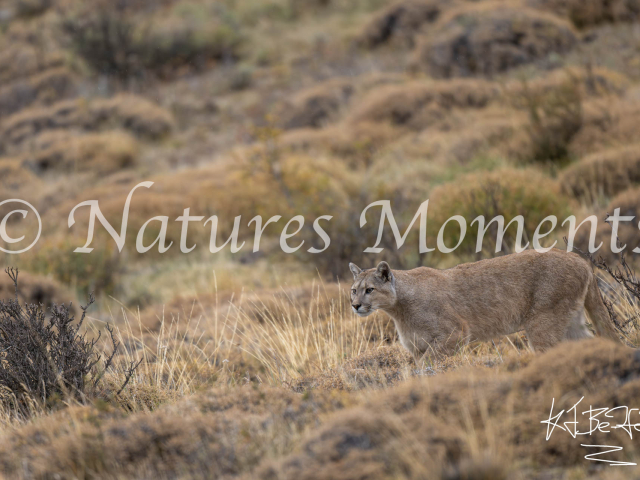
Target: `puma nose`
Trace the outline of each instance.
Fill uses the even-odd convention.
[[[361,305],[362,304],[353,304],[352,306],[356,311],[359,310],[359,309]]]

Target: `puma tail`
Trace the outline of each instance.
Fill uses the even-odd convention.
[[[601,295],[597,282],[596,277],[592,276],[589,284],[585,301],[585,307],[591,319],[596,331],[599,336],[610,339],[618,343],[622,343],[619,337],[603,301]]]

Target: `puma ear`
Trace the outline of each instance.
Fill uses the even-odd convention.
[[[377,269],[377,275],[383,279],[385,281],[389,281],[391,280],[393,275],[392,274],[391,270],[387,262],[383,261],[378,264]]]
[[[349,267],[355,279],[362,271],[358,266],[353,263],[349,263]]]

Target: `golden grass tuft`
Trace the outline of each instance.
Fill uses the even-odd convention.
[[[16,80],[0,88],[0,116],[8,116],[26,107],[37,104],[47,105],[73,96],[76,92],[76,78],[66,67],[59,67],[50,69],[23,79]]]
[[[266,150],[253,155],[249,153],[235,158],[233,164],[222,165],[217,168],[223,175],[207,175],[189,192],[195,209],[220,216],[221,221],[231,222],[234,216],[243,215],[249,220],[256,215],[262,215],[265,220],[276,214],[281,215],[285,218],[299,214],[309,219],[332,212],[348,203],[349,193],[354,185],[352,176],[342,162],[333,158],[315,158],[302,154],[290,154]],[[285,225],[274,225],[275,231],[279,231]]]
[[[292,388],[296,391],[305,391],[310,389],[333,390],[360,390],[366,388],[383,388],[390,387],[410,377],[416,367],[411,356],[403,347],[397,343],[390,347],[379,347],[348,360],[343,364],[336,368],[324,370],[316,374],[303,377],[292,384]],[[391,327],[395,330],[391,320]]]
[[[362,30],[357,39],[359,44],[370,49],[391,43],[410,48],[414,46],[416,38],[427,26],[433,24],[440,16],[445,8],[450,7],[452,2],[446,2],[442,0],[399,0],[375,13]]]
[[[345,402],[339,396],[318,392],[304,397],[278,389],[237,387],[230,391],[215,389],[170,406],[166,406],[151,414],[143,413],[124,416],[121,412],[90,407],[75,407],[51,416],[35,426],[28,426],[7,435],[0,441],[0,462],[6,474],[19,476],[26,466],[15,460],[29,458],[28,468],[32,476],[43,477],[71,471],[80,476],[130,476],[151,475],[163,477],[205,477],[236,476],[251,471],[263,457],[273,457],[292,449],[304,431],[317,423],[320,415],[344,407]]]
[[[5,148],[16,148],[28,139],[44,131],[55,129],[72,128],[89,131],[108,128],[119,128],[124,129],[144,138],[157,139],[170,132],[174,125],[172,115],[161,107],[143,98],[127,94],[121,94],[108,99],[100,99],[88,101],[82,99],[66,100],[47,107],[36,107],[23,110],[5,119],[0,125],[0,132],[4,138],[2,143]]]
[[[354,92],[354,87],[348,80],[334,79],[304,90],[296,95],[286,107],[283,122],[285,128],[290,129],[309,127],[318,128],[333,120],[347,103]]]
[[[567,195],[571,195],[586,204],[593,204],[603,197],[608,198],[629,188],[640,181],[640,157],[637,147],[629,146],[630,147],[615,148],[592,154],[575,163],[563,171],[559,178],[563,190]]]
[[[488,105],[498,95],[498,90],[491,84],[482,80],[456,80],[451,82],[414,81],[403,85],[389,85],[373,90],[354,107],[346,120],[350,124],[365,122],[387,123],[398,126],[420,130],[437,123],[445,115],[453,109],[480,109]]]
[[[579,28],[584,28],[604,23],[627,22],[634,22],[639,19],[640,9],[640,3],[636,0],[616,0],[612,1],[604,0],[592,0],[588,1],[574,0],[528,0],[527,4],[532,7],[549,11],[561,16],[569,19]]]
[[[526,108],[525,96],[526,92],[538,96],[544,96],[560,89],[566,84],[568,79],[574,80],[573,85],[580,89],[581,96],[585,99],[589,97],[606,97],[609,102],[612,98],[616,101],[631,87],[631,80],[622,73],[602,67],[588,65],[584,68],[570,67],[558,69],[528,81],[518,80],[511,80],[505,84],[505,93],[515,108]]]
[[[104,123],[121,127],[143,137],[157,139],[169,133],[174,127],[174,121],[170,112],[150,101],[141,97],[129,94],[119,94],[112,98],[96,101],[89,106],[90,116],[89,121],[99,125]]]
[[[0,80],[4,84],[36,74],[51,68],[62,67],[64,64],[64,55],[58,51],[52,51],[37,43],[33,44],[28,42],[21,33],[10,32],[9,34],[12,41],[3,43],[3,47],[0,51]]]
[[[415,133],[408,133],[392,142],[374,158],[373,171],[381,180],[394,178],[408,170],[431,170],[433,179],[449,180],[455,173],[460,173],[466,168],[472,169],[499,163],[504,159],[517,159],[524,149],[526,115],[499,106],[490,107],[480,110],[456,112],[440,124],[438,129],[428,129]],[[415,185],[407,176],[407,185],[410,189]],[[429,182],[422,182],[422,196]],[[394,164],[392,159],[403,159],[402,164]],[[421,188],[416,181],[415,188]]]
[[[326,478],[361,478],[364,473],[380,478],[423,478],[427,477],[454,478],[511,478],[511,474],[535,471],[542,465],[548,468],[570,466],[582,461],[586,450],[566,432],[556,431],[547,443],[540,421],[549,418],[551,399],[555,398],[554,412],[569,408],[585,394],[584,405],[612,405],[632,403],[638,388],[638,380],[634,374],[638,361],[632,350],[604,340],[595,340],[579,343],[567,343],[531,361],[529,365],[511,374],[472,369],[448,375],[414,379],[380,395],[370,396],[362,404],[331,415],[321,428],[308,436],[298,451],[276,462],[270,462],[259,470],[259,478],[299,478],[309,474]],[[592,444],[612,444],[624,446],[624,454],[612,457],[621,461],[637,452],[629,435],[619,429],[614,432],[593,432]],[[624,421],[622,411],[617,420]]]
[[[613,197],[605,207],[595,212],[589,210],[590,214],[596,214],[599,221],[597,226],[595,243],[596,247],[602,242],[602,247],[594,254],[595,258],[602,258],[610,265],[615,265],[619,263],[620,258],[618,254],[612,252],[612,230],[611,223],[603,221],[607,214],[613,215],[615,210],[619,208],[621,216],[630,216],[635,218],[629,222],[620,222],[617,235],[621,245],[626,247],[624,251],[626,257],[632,264],[636,263],[632,250],[640,246],[640,231],[637,226],[640,219],[640,189],[636,187],[625,190]],[[587,251],[589,247],[590,225],[586,224],[578,232],[574,244],[583,251]]]
[[[637,142],[637,132],[636,125],[640,118],[640,102],[635,99],[635,90],[631,89],[622,99],[609,96],[584,102],[583,107],[583,124],[580,130],[571,140],[569,147],[574,155],[580,157],[586,156],[596,152],[633,144]]]
[[[363,121],[350,125],[343,124],[330,126],[322,129],[299,129],[283,134],[280,140],[282,147],[296,151],[300,151],[313,156],[329,155],[344,159],[353,167],[366,166],[372,162],[376,154],[388,144],[402,135],[402,130],[390,124]]]
[[[4,157],[0,159],[0,186],[3,190],[10,191],[15,191],[21,188],[34,185],[37,181],[36,176],[31,172],[23,168],[21,160],[17,158],[8,158]]]
[[[23,164],[38,174],[81,172],[88,172],[95,175],[103,175],[116,172],[131,167],[135,164],[139,148],[137,141],[128,133],[121,131],[113,131],[80,135],[69,134],[65,131],[47,131],[38,137],[38,142],[45,147],[25,155]]]

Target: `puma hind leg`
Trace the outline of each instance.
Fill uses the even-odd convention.
[[[565,339],[571,325],[571,330],[574,331],[573,327],[576,323],[576,310],[567,312],[547,311],[538,314],[531,318],[525,327],[525,330],[530,346],[534,352],[539,353],[543,352],[555,346]]]
[[[567,340],[579,340],[583,339],[592,338],[593,334],[589,330],[586,325],[586,320],[584,308],[582,308],[577,312],[575,313],[569,324],[564,338]]]

